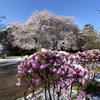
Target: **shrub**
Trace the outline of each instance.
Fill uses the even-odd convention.
[[[99,63],[100,61],[100,51],[98,50],[91,50],[83,52],[80,52],[74,55],[71,55],[65,52],[59,51],[54,51],[46,50],[44,51],[38,52],[30,56],[25,56],[22,61],[18,67],[18,75],[19,73],[18,81],[16,85],[19,86],[23,83],[23,82],[27,84],[27,90],[24,94],[24,98],[26,98],[26,93],[27,91],[31,91],[33,94],[33,98],[35,98],[35,96],[34,92],[36,91],[37,87],[41,87],[45,89],[44,90],[45,100],[47,100],[48,97],[49,99],[50,100],[55,100],[55,94],[58,100],[62,97],[62,94],[65,95],[68,100],[70,100],[74,98],[76,98],[76,100],[82,100],[83,98],[87,98],[91,97],[84,91],[87,86],[91,83],[94,77],[94,73],[91,66],[94,64]],[[72,91],[75,86],[77,86],[78,90],[77,91],[77,95],[72,96]],[[47,93],[48,90],[48,95]],[[67,97],[66,95],[67,93]]]

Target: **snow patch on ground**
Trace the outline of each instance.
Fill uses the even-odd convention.
[[[89,99],[91,100],[100,100],[100,97],[98,96],[94,96]]]
[[[95,78],[96,81],[99,82],[100,82],[100,73],[98,73]]]
[[[3,59],[4,58],[0,58],[0,67],[7,65],[13,64],[17,64],[16,63],[21,61],[23,59],[21,57],[17,56],[9,56],[11,57],[7,57]]]

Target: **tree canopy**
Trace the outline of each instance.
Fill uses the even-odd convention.
[[[77,24],[75,24],[74,18],[70,16],[64,16],[66,17],[60,16],[58,16],[47,10],[44,10],[40,12],[36,11],[32,14],[31,15],[26,22],[16,22],[11,24],[8,29],[10,29],[10,34],[13,38],[12,44],[20,48],[29,50],[39,48],[53,49],[53,50],[57,49],[58,50],[63,50],[67,51],[72,50],[77,50],[86,49],[84,50],[93,49],[98,49],[100,46],[99,47],[100,41],[100,36],[99,32],[95,29],[93,25],[89,24],[84,25],[84,26],[81,30]]]
[[[76,42],[72,41],[72,38],[75,38],[75,36],[78,32],[79,31],[79,27],[74,23],[74,19],[71,17],[67,16],[65,17],[61,16],[57,16],[50,12],[51,11],[45,10],[41,12],[39,12],[37,11],[32,14],[26,22],[18,23],[13,23],[9,26],[12,28],[12,34],[14,37],[14,42],[13,44],[22,48],[27,49],[40,48],[40,47],[52,49],[54,48],[58,48],[59,46],[57,45],[61,45],[62,41],[67,42],[66,45],[67,47],[69,44],[69,40],[72,44],[72,42],[74,43]]]

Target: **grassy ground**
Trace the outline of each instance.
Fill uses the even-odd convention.
[[[24,89],[24,86],[20,87],[18,87],[16,86],[17,78],[16,76],[17,72],[17,67],[15,67],[19,64],[7,66],[6,65],[5,69],[0,69],[0,100],[17,100],[15,99],[23,96]]]

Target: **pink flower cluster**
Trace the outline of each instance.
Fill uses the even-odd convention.
[[[90,50],[82,52],[80,52],[76,54],[76,58],[79,63],[85,65],[83,64],[87,64],[90,63],[88,64],[93,63],[100,63],[100,50],[96,49],[92,50]]]
[[[39,87],[43,87],[45,91],[45,97],[47,100],[47,96],[46,91],[48,91],[49,99],[52,100],[51,93],[51,88],[53,88],[53,93],[58,95],[58,100],[60,99],[61,94],[67,94],[69,87],[70,89],[70,94],[68,98],[70,98],[69,100],[73,99],[72,98],[71,93],[72,95],[72,89],[75,84],[79,84],[82,87],[81,90],[79,89],[78,91],[81,91],[87,83],[91,82],[92,78],[90,77],[92,73],[92,71],[88,70],[88,67],[85,67],[90,64],[89,63],[96,62],[100,62],[100,53],[97,49],[96,52],[94,52],[92,50],[79,53],[75,54],[76,55],[71,55],[64,52],[56,51],[52,51],[46,50],[48,51],[39,52],[34,54],[30,56],[25,56],[22,61],[18,67],[18,73],[20,76],[18,77],[18,81],[16,85],[19,86],[24,82],[28,83],[27,84],[27,90],[31,91],[32,92],[34,97],[35,97],[34,92],[37,88],[37,86]],[[84,92],[78,92],[78,97],[76,97],[76,100],[82,100],[78,98],[83,98],[83,97],[88,98],[89,96]],[[88,64],[84,64],[87,63],[88,63]],[[81,93],[81,97],[80,96]]]

